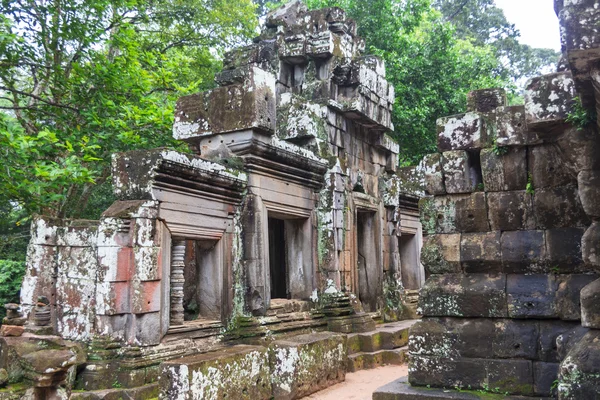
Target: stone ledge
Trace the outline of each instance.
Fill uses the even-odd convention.
[[[377,389],[373,394],[372,400],[413,400],[417,399],[424,400],[447,399],[468,400],[486,399],[490,400],[497,399],[528,400],[535,399],[548,399],[550,398],[539,397],[507,396],[500,394],[469,392],[463,391],[459,392],[452,390],[411,386],[407,382],[407,377],[402,377],[397,380],[387,384]]]

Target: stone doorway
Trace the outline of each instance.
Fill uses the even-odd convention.
[[[222,257],[219,240],[186,240],[186,254],[184,272],[184,289],[183,293],[184,321],[191,321],[202,319],[221,320]]]
[[[382,279],[382,267],[379,262],[379,254],[377,213],[373,211],[361,211],[359,210],[356,217],[357,221],[356,227],[357,231],[357,262],[358,290],[359,298],[366,312],[373,312],[377,310],[377,303],[381,291]]]
[[[285,220],[269,217],[268,220],[269,259],[270,287],[270,294],[272,299],[285,299],[289,298],[288,283],[288,269],[286,257],[285,224]]]
[[[405,289],[412,290],[420,289],[423,281],[422,270],[419,258],[419,241],[417,235],[413,234],[407,234],[403,233],[399,240],[399,248],[401,264],[401,271],[402,283]]]

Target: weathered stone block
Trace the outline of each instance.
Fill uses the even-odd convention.
[[[162,279],[162,263],[159,255],[161,248],[159,247],[133,247],[133,254],[135,265],[132,276],[132,278],[142,281],[152,281]]]
[[[577,177],[579,195],[583,208],[588,216],[596,217],[600,217],[600,170],[580,171]]]
[[[556,347],[555,351],[556,355],[555,359],[557,363],[561,360],[565,359],[568,353],[583,337],[586,333],[590,331],[590,328],[588,328],[581,326],[579,321],[577,322],[571,322],[570,329],[565,330],[553,340],[553,343]],[[546,322],[548,325],[551,322]]]
[[[254,399],[270,398],[272,394],[268,352],[265,347],[239,345],[216,351],[205,353],[164,362],[162,366],[160,386],[161,384],[161,398],[177,399],[224,398]]]
[[[491,230],[509,231],[534,229],[535,223],[533,216],[533,203],[532,196],[524,191],[513,191],[509,192],[488,192],[487,197],[488,213]]]
[[[561,147],[554,143],[528,147],[528,169],[531,183],[536,190],[542,188],[557,187],[576,183],[576,173],[566,165]]]
[[[44,296],[49,299],[51,305],[56,305],[56,271],[57,247],[30,243],[27,248],[27,253],[26,272],[20,292],[20,304],[30,306],[35,305],[39,296]]]
[[[113,315],[118,314],[131,313],[131,307],[130,282],[108,282],[104,281],[97,284],[96,291],[96,313],[99,315]]]
[[[461,234],[435,234],[424,237],[424,243],[421,252],[421,262],[428,274],[438,274],[460,272],[460,252]]]
[[[490,360],[487,364],[487,382],[490,388],[498,388],[498,392],[505,393],[528,395],[532,395],[534,391],[533,384],[533,368],[532,361],[528,360]]]
[[[518,147],[510,147],[505,154],[497,155],[493,149],[483,149],[480,154],[482,175],[484,187],[486,192],[491,192],[515,190],[522,190],[526,188],[527,182],[527,168],[526,149]]]
[[[594,267],[600,267],[600,222],[594,221],[585,232],[582,238],[581,244],[582,258],[584,263],[589,266]]]
[[[178,101],[175,113],[175,120],[173,128],[173,135],[176,139],[189,140],[202,136],[254,128],[273,133],[275,129],[276,116],[275,109],[275,88],[276,80],[274,75],[257,67],[250,67],[245,84],[236,84],[224,87],[220,87],[208,92],[181,97]]]
[[[411,327],[409,346],[410,354],[448,358],[466,357],[471,358],[516,358],[535,359],[537,354],[539,331],[537,321],[514,320],[504,319],[490,319],[442,318],[426,317]]]
[[[455,201],[455,208],[456,212],[455,223],[456,229],[461,232],[485,232],[489,230],[488,217],[487,211],[486,196],[485,192],[472,193],[470,196],[462,196],[453,198]]]
[[[345,380],[347,351],[346,344],[346,336],[327,332],[322,332],[292,337],[288,340],[280,340],[272,343],[269,352],[269,359],[271,370],[271,382],[274,397],[284,399],[295,399],[303,397]]]
[[[132,312],[136,314],[140,314],[160,311],[161,307],[161,281],[147,281],[143,282],[132,282],[132,289],[130,293],[132,297],[131,300]]]
[[[533,78],[527,82],[525,92],[525,105],[526,119],[528,127],[537,131],[541,129],[547,129],[552,126],[563,122],[571,108],[575,94],[574,82],[570,72],[560,72]]]
[[[442,167],[444,178],[444,184],[447,193],[451,194],[466,193],[473,191],[477,182],[474,178],[470,160],[468,152],[461,150],[456,151],[447,151],[442,154]]]
[[[568,275],[559,275],[559,285],[556,297],[555,307],[557,316],[563,320],[570,320],[577,321],[581,319],[581,313],[583,306],[581,303],[581,293],[582,289],[595,280],[599,275],[579,274],[572,274]]]
[[[59,227],[57,231],[57,246],[80,247],[88,247],[95,244],[97,236],[97,226],[95,221],[91,223],[88,221],[81,221],[86,225],[82,226],[69,226]],[[80,221],[72,221],[76,223]]]
[[[519,273],[528,272],[540,272],[544,271],[546,262],[546,249],[544,231],[508,231],[502,233],[501,242],[502,261],[505,272],[510,273],[515,272]]]
[[[441,152],[456,150],[477,149],[482,148],[485,144],[487,140],[487,134],[482,117],[477,113],[470,112],[442,118],[437,120],[438,146],[438,150]]]
[[[456,205],[459,200],[465,200],[467,205],[470,200],[470,195],[437,196],[432,198],[424,198],[420,200],[419,205],[423,230],[428,233],[454,233],[458,232],[457,223],[457,207]]]
[[[159,312],[149,312],[142,314],[138,314],[134,316],[135,320],[134,325],[133,336],[129,338],[128,343],[131,344],[143,343],[147,345],[155,345],[159,344],[162,338],[161,332],[163,332],[162,326],[161,313]]]
[[[133,246],[133,231],[131,228],[129,219],[124,219],[109,217],[101,219],[98,227],[97,244],[98,247],[129,247]]]
[[[419,305],[424,316],[484,317],[491,318],[499,318],[507,316],[505,287],[506,283],[506,276],[502,275],[472,274],[447,274],[431,276],[426,282],[420,293]]]
[[[91,247],[58,247],[57,262],[57,274],[70,278],[95,280],[98,267],[96,250]]]
[[[564,8],[558,13],[561,27],[561,43],[573,59],[574,66],[578,69],[590,58],[593,60],[593,51],[600,47],[600,31],[597,26],[600,26],[600,16],[597,11],[598,4],[596,0],[585,0],[581,1],[565,1]],[[587,57],[583,56],[584,50],[591,50],[591,55]]]
[[[534,195],[534,212],[538,228],[544,229],[566,227],[583,227],[589,225],[590,221],[586,215],[580,202],[577,188],[573,186],[563,186],[554,188],[536,189]]]
[[[594,329],[600,329],[600,278],[586,285],[580,292],[581,312],[582,326]]]
[[[442,158],[441,154],[437,153],[433,153],[425,156],[420,164],[420,168],[422,169],[425,181],[425,190],[427,194],[434,195],[441,195],[446,194],[444,183],[444,179],[441,162]]]
[[[584,232],[584,228],[556,228],[545,231],[547,254],[547,263],[552,272],[556,273],[563,272],[569,273],[579,270],[582,263],[582,254],[581,245]]]
[[[468,93],[467,98],[467,111],[482,112],[487,113],[495,111],[498,107],[505,106],[507,103],[506,93],[504,89],[498,88],[487,89],[475,90]]]
[[[483,272],[492,273],[497,273],[502,271],[501,245],[501,231],[493,232],[471,233],[464,233],[461,238],[460,257],[462,268],[467,273],[479,273]]]
[[[556,316],[554,305],[559,282],[555,275],[518,275],[508,275],[506,288],[508,307],[508,315],[512,318],[550,318]]]
[[[559,377],[558,394],[560,399],[576,400],[581,399],[596,399],[600,389],[600,330],[591,330],[575,345],[574,345],[560,365]]]
[[[536,133],[528,130],[525,117],[525,110],[524,106],[508,106],[504,107],[499,107],[496,111],[496,119],[497,131],[496,144],[499,146],[522,146],[540,143]]]

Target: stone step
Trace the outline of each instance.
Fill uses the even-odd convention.
[[[375,368],[384,365],[399,365],[404,363],[407,361],[408,353],[408,347],[406,346],[401,348],[388,350],[381,350],[373,352],[361,352],[349,355],[348,357],[347,368],[348,372],[355,372],[361,370]]]
[[[387,323],[382,325],[378,325],[375,330],[367,332],[348,335],[348,354],[354,354],[360,352],[373,352],[381,350],[389,350],[399,348],[408,344],[408,332],[410,328],[417,320],[407,320],[391,323]]]
[[[68,400],[107,400],[118,399],[141,400],[145,400],[158,398],[159,394],[159,387],[158,383],[132,388],[118,388],[102,390],[88,391],[73,391]]]
[[[551,398],[539,397],[511,396],[507,396],[500,394],[478,391],[459,391],[444,389],[411,386],[407,381],[407,376],[398,379],[379,388],[373,393],[372,400],[436,400],[443,399],[466,400],[479,400],[483,399],[496,400],[505,400],[503,399],[518,400],[549,399]]]

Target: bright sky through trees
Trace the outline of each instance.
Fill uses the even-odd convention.
[[[559,51],[560,47],[559,25],[557,17],[554,11],[553,0],[495,0],[496,5],[503,9],[508,21],[516,25],[521,34],[520,39],[520,43],[539,48],[549,48]]]

